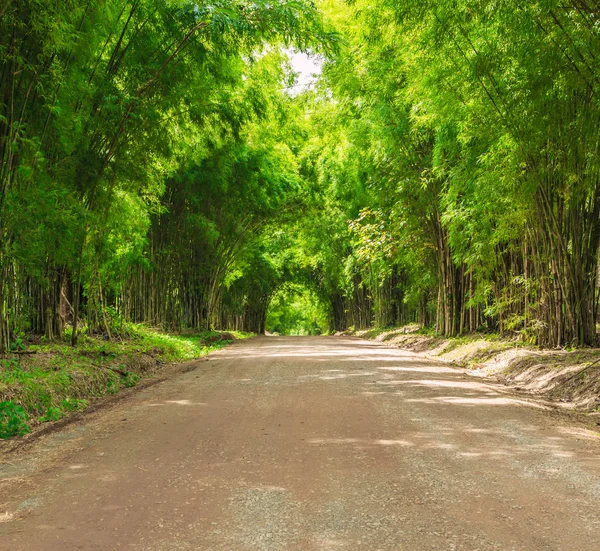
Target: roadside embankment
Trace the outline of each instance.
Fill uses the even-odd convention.
[[[600,419],[600,349],[544,350],[516,341],[504,339],[497,335],[486,335],[478,334],[452,338],[445,338],[419,331],[419,326],[413,325],[395,329],[355,331],[349,334],[363,338],[375,340],[392,346],[417,352],[466,369],[474,376],[493,378],[515,391],[530,394],[569,409],[585,413]]]
[[[39,427],[43,423],[58,421],[75,413],[86,409],[111,395],[115,395],[124,389],[134,387],[143,380],[158,373],[168,372],[167,367],[173,367],[182,362],[199,359],[237,339],[246,338],[249,334],[237,332],[193,332],[169,334],[143,326],[129,324],[120,336],[108,341],[101,337],[81,336],[78,346],[72,347],[63,342],[26,342],[19,339],[11,352],[0,355],[0,438],[22,436]]]

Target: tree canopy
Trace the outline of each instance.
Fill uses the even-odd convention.
[[[595,345],[600,293],[599,251],[600,241],[600,4],[584,0],[496,1],[287,0],[281,1],[89,0],[0,2],[0,351],[22,333],[76,341],[81,330],[113,337],[124,319],[173,329],[210,328],[309,333],[417,323],[447,335],[484,330],[506,333],[543,346]],[[322,72],[314,85],[298,88],[290,58],[301,51],[320,61]]]

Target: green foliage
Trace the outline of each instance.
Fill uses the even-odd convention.
[[[129,372],[127,372],[125,376],[122,380],[122,385],[127,388],[130,388],[136,386],[139,381],[139,376],[133,373]]]
[[[69,412],[80,411],[85,409],[88,405],[88,401],[84,399],[75,399],[67,397],[60,402],[60,408],[65,411]]]
[[[63,411],[58,407],[49,407],[44,415],[39,418],[39,422],[47,422],[56,421],[61,419],[63,415]]]
[[[419,324],[446,336],[482,330],[511,334],[542,345],[595,344],[599,294],[597,272],[600,241],[600,112],[598,16],[584,4],[536,0],[525,4],[504,0],[489,5],[465,1],[301,0],[222,0],[211,2],[133,0],[104,2],[25,0],[6,3],[0,24],[0,350],[22,351],[30,335],[89,346],[88,336],[102,338],[109,358],[120,339],[138,340],[137,322],[173,331],[223,329],[304,333]],[[298,50],[322,60],[324,74],[311,90],[296,89],[288,55]],[[176,357],[198,354],[201,344],[174,340],[163,344]],[[102,386],[105,393],[136,382],[108,375]],[[42,386],[31,391],[46,408],[57,407]],[[52,386],[70,386],[59,365]],[[25,375],[9,368],[14,381]]]
[[[143,0],[109,1],[95,5],[79,0],[61,3],[27,0],[3,6],[0,24],[0,194],[0,349],[7,348],[15,331],[32,331],[51,340],[64,335],[66,307],[74,320],[71,336],[76,343],[80,317],[90,332],[119,333],[108,307],[119,310],[133,273],[168,270],[165,259],[180,243],[163,243],[155,250],[153,225],[164,223],[168,208],[174,225],[183,222],[192,236],[197,236],[198,250],[208,252],[202,263],[223,262],[215,274],[207,268],[195,298],[215,302],[208,288],[220,283],[232,257],[243,244],[245,234],[282,205],[286,191],[296,185],[292,156],[287,148],[269,137],[286,114],[282,47],[329,51],[336,46],[337,36],[325,29],[314,3],[308,0],[263,1],[229,0],[206,3]],[[161,312],[132,313],[124,303],[125,319],[158,320],[168,326],[202,325],[170,312],[181,305],[175,302]],[[178,206],[190,199],[195,204],[185,213]],[[178,281],[164,296],[182,292]],[[185,187],[185,194],[170,197],[179,184]],[[246,220],[238,219],[250,203]]]
[[[23,335],[19,335],[21,336],[16,336],[14,340],[9,344],[9,350],[12,351],[21,351],[25,350],[26,346],[24,340]]]
[[[266,332],[282,335],[319,335],[327,333],[329,322],[328,309],[315,294],[305,287],[297,285],[287,285],[275,293],[270,303],[266,321]]]
[[[344,274],[335,273],[328,285],[342,294],[341,326],[396,325],[416,320],[446,335],[482,328],[520,334],[525,340],[554,345],[569,342],[592,344],[596,341],[597,289],[599,195],[597,130],[600,111],[593,97],[597,96],[598,57],[594,15],[579,5],[566,7],[558,2],[535,2],[523,5],[507,0],[491,8],[466,2],[403,2],[358,0],[352,3],[322,2],[327,17],[340,30],[347,44],[342,56],[331,58],[325,67],[322,89],[310,103],[311,138],[303,153],[305,175],[323,194],[320,212],[330,220],[330,232],[322,236],[344,244],[331,252],[332,264],[344,265]],[[352,239],[345,239],[337,224],[342,216],[348,220]]]
[[[15,436],[21,436],[29,432],[30,428],[27,422],[28,422],[29,417],[22,407],[10,401],[6,401],[4,402],[0,402],[0,438],[5,439]]]

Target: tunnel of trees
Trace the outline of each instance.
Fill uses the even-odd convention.
[[[545,346],[596,345],[600,290],[600,3],[593,0],[497,0],[350,0],[192,0],[0,0],[0,351],[20,334],[76,341],[82,331],[112,337],[124,320],[177,330],[188,328],[242,329],[259,333],[286,326],[324,332],[419,323],[446,335],[493,330]],[[299,87],[289,59],[301,51],[322,63],[321,76],[310,86]],[[300,321],[291,319],[302,310],[314,310]]]

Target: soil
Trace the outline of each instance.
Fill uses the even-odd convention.
[[[418,334],[418,326],[407,326],[399,329],[387,331],[357,331],[353,335],[385,343],[390,346],[412,351],[426,358],[433,358],[451,365],[468,368],[471,374],[493,381],[499,382],[513,390],[551,403],[558,407],[586,414],[600,422],[600,349],[588,348],[569,351],[540,349],[532,346],[525,346],[519,342],[496,338],[492,340],[474,335],[465,340]]]
[[[14,551],[95,549],[166,550],[416,550],[439,549],[486,550],[598,550],[600,527],[600,439],[597,433],[571,417],[433,359],[377,343],[349,337],[265,337],[238,342],[197,364],[197,368],[135,393],[60,430],[2,456],[0,495],[0,548]]]

